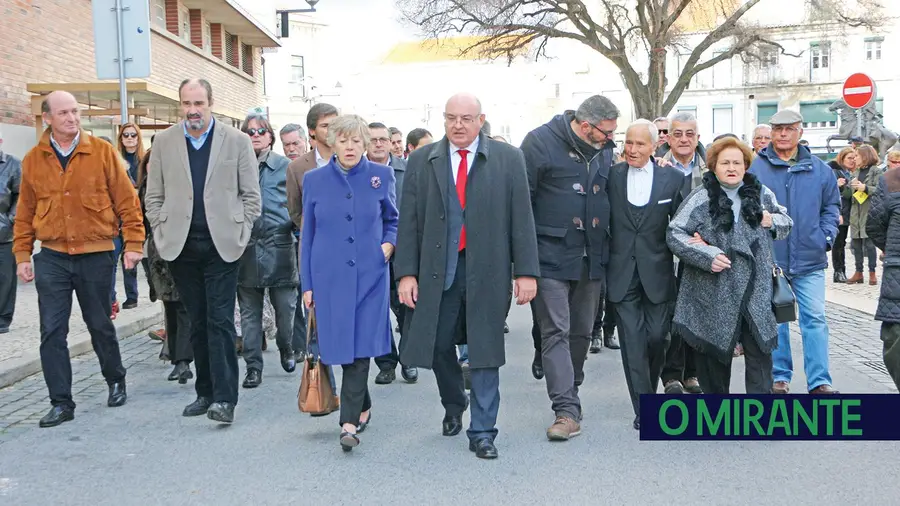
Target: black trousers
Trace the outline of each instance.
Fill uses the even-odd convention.
[[[535,300],[529,302],[532,316],[532,328],[531,333],[533,341],[534,350],[541,353],[542,347],[542,338],[535,305]]]
[[[122,363],[116,330],[110,318],[111,304],[109,293],[115,258],[113,251],[74,255],[70,255],[45,248],[33,257],[36,290],[38,294],[41,339],[40,352],[44,378],[48,388],[51,404],[75,408],[71,393],[72,373],[67,337],[72,306],[73,290],[79,303],[84,321],[90,334],[92,346],[97,356],[102,373],[108,384],[124,380],[126,371]]]
[[[296,306],[294,316],[292,338],[292,347],[295,353],[302,351],[305,352],[307,351],[306,337],[307,329],[306,330],[307,322],[306,314],[303,302],[303,288],[299,281],[298,286]],[[298,240],[298,246],[295,247],[295,254],[298,254],[297,249],[300,245]]]
[[[869,269],[868,272],[872,273],[876,273],[877,257],[877,252],[873,242],[867,238],[855,238],[851,240],[851,248],[854,255],[856,272],[863,272],[864,265],[864,261],[867,257]]]
[[[370,358],[357,358],[351,364],[342,364],[342,383],[340,391],[340,425],[347,423],[359,425],[361,413],[370,409],[372,405],[368,387],[369,370],[371,362]]]
[[[846,273],[846,244],[849,227],[848,225],[841,225],[835,239],[831,253],[833,267],[836,272]]]
[[[191,320],[191,336],[196,372],[195,388],[198,396],[211,399],[215,402],[237,403],[239,376],[234,315],[239,262],[224,262],[209,236],[189,235],[181,254],[169,264],[177,288]]]
[[[189,363],[193,361],[193,351],[191,341],[191,320],[183,303],[179,301],[163,301],[166,336],[166,341],[171,362],[173,365],[182,362]]]
[[[611,302],[607,300],[604,295],[600,300],[598,307],[598,311],[594,322],[593,331],[595,335],[602,329],[603,336],[610,336],[614,333],[616,325],[615,311]]]
[[[465,255],[460,253],[454,282],[449,289],[443,292],[439,308],[439,314],[435,339],[433,361],[432,365],[445,414],[449,416],[461,415],[466,408],[466,396],[461,366],[458,360],[456,346],[459,342],[465,328],[465,298],[466,294],[465,277]]]
[[[680,335],[675,332],[671,332],[669,347],[666,352],[666,360],[661,373],[661,378],[664,385],[670,381],[676,380],[682,383],[685,379],[692,378],[696,378],[698,374],[696,353],[694,349],[686,345]],[[684,264],[679,261],[677,269],[677,278],[680,287],[680,280],[683,276]],[[674,301],[672,310],[674,311]]]
[[[0,329],[8,329],[11,324],[15,310],[17,286],[17,264],[12,250],[13,242],[7,243],[0,243]]]
[[[400,303],[397,288],[397,283],[394,279],[393,259],[389,262],[390,280],[390,307],[396,318],[398,326],[400,330],[400,339],[402,342],[404,330],[404,324],[406,312],[406,306]],[[399,362],[399,356],[397,343],[392,330],[391,349],[390,353],[375,358],[374,360],[379,370],[395,370]]]
[[[669,332],[671,325],[671,309],[673,305],[669,300],[659,304],[650,301],[642,285],[636,267],[631,282],[622,301],[614,303],[618,325],[622,360],[627,385],[632,401],[634,413],[640,417],[640,394],[656,394],[669,342]]]
[[[756,340],[752,335],[745,319],[742,323],[741,334],[739,341],[742,345],[744,350],[745,370],[745,389],[747,394],[766,394],[771,393],[773,382],[773,360],[771,354],[762,352]],[[700,386],[705,394],[729,394],[732,370],[733,354],[729,353],[726,362],[721,361],[717,356],[696,352]]]
[[[883,359],[885,366],[894,382],[896,387],[900,390],[900,323],[883,322],[881,329],[881,338],[883,342]]]

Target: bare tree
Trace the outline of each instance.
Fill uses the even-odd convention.
[[[577,41],[596,51],[616,65],[631,96],[638,117],[652,118],[670,112],[696,74],[737,56],[747,61],[759,60],[763,54],[775,51],[793,57],[777,41],[770,39],[764,26],[746,21],[747,15],[762,0],[396,0],[402,14],[430,37],[438,40],[460,34],[483,36],[461,51],[490,59],[505,57],[510,62],[529,51],[537,58],[545,55],[548,42],[556,38]],[[884,0],[806,0],[810,22],[830,21],[832,27],[877,27],[884,21]],[[677,78],[666,93],[666,56],[669,49],[689,51]],[[708,26],[698,44],[688,45],[686,24],[690,21],[695,27],[698,20]],[[647,63],[647,70],[643,73],[635,66]],[[717,52],[711,56],[707,53],[714,45]]]

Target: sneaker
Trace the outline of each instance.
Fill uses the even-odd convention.
[[[547,430],[547,436],[550,441],[566,441],[573,437],[577,436],[581,433],[580,424],[571,418],[563,416],[557,416],[555,422]]]

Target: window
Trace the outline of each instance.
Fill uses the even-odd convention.
[[[757,124],[767,124],[771,118],[778,110],[778,102],[762,102],[757,105]]]
[[[882,40],[867,40],[865,43],[865,59],[868,61],[877,60],[881,60],[882,56]]]
[[[188,8],[183,8],[179,10],[179,19],[181,27],[181,31],[180,35],[183,40],[190,42],[191,38],[190,27],[190,16]]]
[[[804,129],[816,129],[835,128],[837,125],[837,113],[828,111],[829,106],[837,99],[835,99],[804,102],[800,102],[800,112],[804,119],[803,126]]]
[[[230,66],[239,67],[239,55],[235,53],[237,36],[231,34],[225,31],[224,34],[223,40],[225,47],[225,60]]]
[[[254,54],[253,47],[242,43],[241,45],[242,63],[242,69],[246,74],[250,75],[254,75]]]
[[[306,97],[305,76],[305,61],[303,56],[295,55],[291,55],[291,94],[295,97]]]
[[[733,110],[731,105],[723,105],[721,106],[713,106],[713,131],[715,135],[730,133],[732,133],[733,127]]]
[[[767,49],[760,52],[760,68],[774,68],[778,66],[779,58],[779,51],[776,49]]]
[[[811,61],[812,69],[823,69],[830,68],[830,44],[827,43],[823,44],[815,43],[810,46]]]
[[[208,54],[211,54],[212,40],[211,23],[205,21],[204,26],[203,43],[202,43],[204,51]]]
[[[712,70],[713,74],[713,88],[730,88],[732,85],[732,59],[726,59],[714,65]],[[725,52],[715,52],[714,57],[719,56]]]
[[[166,13],[165,0],[151,0],[151,10],[150,14],[151,22],[154,26],[165,27],[166,25]]]

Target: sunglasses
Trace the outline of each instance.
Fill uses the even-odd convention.
[[[658,129],[659,134],[668,134],[669,130],[667,129]]]
[[[121,135],[125,138],[136,138],[138,134],[135,132],[126,132]]]
[[[252,137],[252,136],[257,135],[262,136],[264,135],[269,131],[265,128],[260,128],[252,129],[254,128],[249,128],[246,132],[248,135]]]

